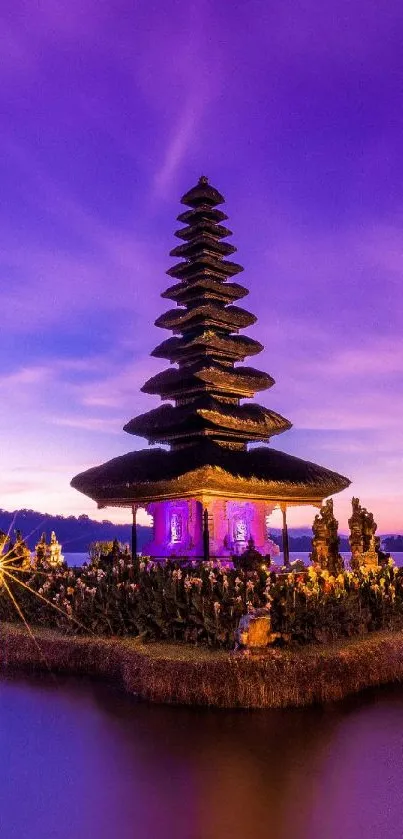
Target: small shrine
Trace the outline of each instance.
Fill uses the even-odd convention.
[[[340,539],[338,535],[338,522],[335,518],[333,508],[333,499],[328,499],[320,511],[315,517],[312,529],[313,533],[312,546],[312,552],[310,555],[310,559],[314,567],[329,571],[333,575],[337,576],[344,568],[344,563],[341,555],[339,552]]]
[[[37,564],[46,564],[53,568],[56,568],[62,565],[64,561],[64,557],[62,554],[62,546],[58,541],[55,533],[53,530],[51,533],[50,543],[47,545],[46,535],[44,532],[39,541],[35,547],[35,555]]]
[[[6,551],[5,550],[8,539],[7,534],[0,530],[0,590],[4,584],[4,577],[2,572],[4,555]]]
[[[13,561],[14,567],[23,570],[29,570],[31,563],[31,553],[24,539],[20,530],[15,530],[15,538],[14,542],[10,537],[7,537],[0,550],[4,550],[4,547],[7,542],[7,555],[9,559]]]
[[[0,557],[3,552],[8,540],[8,535],[1,530],[0,531]]]
[[[362,507],[358,498],[353,497],[352,502],[352,515],[348,522],[350,530],[350,535],[349,539],[351,551],[351,567],[356,570],[361,566],[377,567],[379,563],[380,539],[376,535],[377,525],[372,514],[367,509]]]
[[[136,549],[136,511],[143,506],[153,517],[153,535],[143,552],[156,558],[187,557],[230,559],[244,554],[251,547],[262,556],[273,555],[279,551],[269,536],[268,518],[277,507],[282,511],[285,562],[288,558],[286,511],[291,505],[320,505],[326,497],[347,487],[351,481],[337,473],[261,444],[291,428],[290,421],[274,411],[252,401],[256,393],[271,388],[275,382],[270,375],[243,363],[247,357],[259,354],[264,349],[260,342],[241,332],[256,322],[256,317],[237,303],[248,294],[248,288],[233,280],[244,268],[230,259],[237,248],[227,240],[232,234],[226,224],[227,216],[221,208],[225,198],[203,178],[180,199],[186,209],[177,217],[182,226],[175,233],[180,242],[169,254],[180,260],[166,272],[175,282],[161,294],[175,305],[156,319],[156,326],[174,333],[155,348],[152,355],[169,362],[169,366],[146,382],[141,391],[162,398],[162,405],[130,420],[123,429],[128,433],[146,438],[151,446],[149,450],[133,451],[77,475],[71,482],[73,487],[95,500],[100,508],[110,506],[131,507],[133,511],[133,553]]]

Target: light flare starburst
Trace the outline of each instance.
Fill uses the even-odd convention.
[[[50,577],[54,574],[54,568],[47,572],[32,565],[29,551],[24,558],[15,556],[15,545],[5,551],[4,549],[9,537],[8,533],[0,542],[0,592],[8,597],[16,612],[39,651],[44,661],[48,664],[29,623],[18,600],[17,593],[19,587],[23,590],[27,591],[33,596],[87,632],[91,631],[84,627],[76,618],[29,584],[23,579],[24,575],[39,575],[45,578]]]

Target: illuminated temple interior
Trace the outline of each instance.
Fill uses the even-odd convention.
[[[214,498],[208,505],[209,541],[210,555],[214,557],[229,557],[242,554],[247,548],[249,540],[252,538],[256,549],[263,555],[273,555],[278,553],[278,546],[270,539],[268,518],[274,507],[262,501],[234,501]],[[145,553],[154,557],[177,556],[203,556],[203,505],[199,500],[177,500],[154,503],[147,506],[147,511],[153,516],[153,539],[143,547]]]
[[[132,508],[135,523],[138,507],[145,508],[153,518],[153,534],[143,552],[154,557],[229,557],[242,554],[250,543],[263,556],[279,551],[270,539],[267,521],[272,512],[279,507],[283,516],[283,535],[286,549],[286,511],[289,506],[302,505],[320,506],[324,498],[349,486],[349,480],[332,471],[261,444],[291,428],[291,423],[279,414],[252,401],[256,393],[271,388],[275,383],[271,376],[243,363],[245,358],[263,351],[263,345],[240,331],[256,322],[256,316],[235,304],[250,292],[232,278],[244,270],[241,265],[228,259],[237,249],[227,240],[233,233],[224,225],[228,218],[221,208],[225,198],[203,178],[180,199],[186,209],[177,216],[182,225],[175,233],[180,242],[169,254],[181,260],[166,272],[176,281],[160,295],[175,305],[158,318],[154,325],[174,333],[156,347],[152,355],[168,362],[169,366],[146,382],[141,391],[161,398],[163,404],[131,419],[123,428],[127,433],[146,438],[150,447],[118,457],[78,475],[72,480],[72,486],[94,499],[100,507],[116,506]],[[133,525],[133,551],[136,552],[136,529]]]

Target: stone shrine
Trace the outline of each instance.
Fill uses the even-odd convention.
[[[352,502],[352,515],[348,522],[350,530],[350,534],[349,539],[352,557],[351,558],[351,567],[357,569],[361,566],[367,566],[374,567],[378,565],[379,561],[380,540],[376,536],[377,525],[372,514],[367,509],[362,507],[358,498],[353,497]]]
[[[310,555],[311,563],[319,568],[328,570],[330,574],[335,575],[339,574],[344,568],[343,560],[339,550],[340,539],[338,535],[338,522],[334,516],[332,499],[328,499],[320,511],[315,517],[314,522],[312,527],[313,535],[312,543],[313,549]]]

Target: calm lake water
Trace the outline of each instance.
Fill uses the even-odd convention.
[[[4,839],[365,839],[401,839],[403,832],[403,809],[401,805],[403,750],[403,688],[376,690],[346,702],[303,710],[260,712],[234,712],[154,706],[135,701],[97,683],[46,676],[28,680],[21,677],[0,680],[0,836]]]
[[[88,561],[88,554],[84,553],[66,553],[64,554],[67,564],[73,566],[81,566],[84,562]],[[291,561],[298,559],[302,559],[305,563],[309,563],[309,552],[290,552],[290,557]],[[396,552],[393,557],[398,566],[403,566],[403,553]],[[282,558],[282,554],[275,558],[275,563],[281,564]],[[348,553],[342,553],[343,559],[349,560],[351,555]]]

